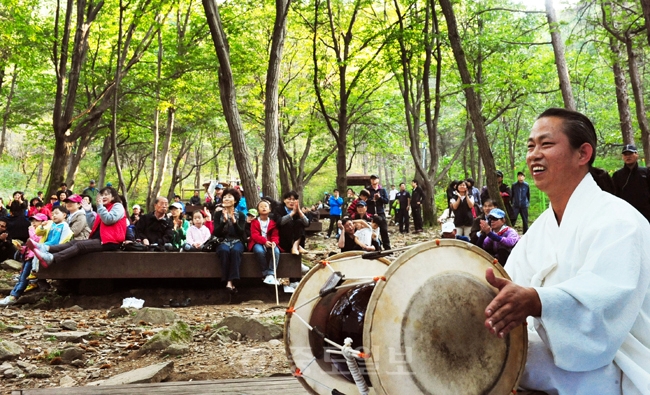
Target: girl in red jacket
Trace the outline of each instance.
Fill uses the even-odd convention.
[[[280,255],[279,240],[279,233],[276,222],[269,218],[271,210],[270,203],[266,200],[262,200],[257,204],[257,209],[259,216],[251,222],[251,235],[249,243],[249,250],[255,253],[256,258],[262,271],[264,278],[263,283],[273,285],[279,284],[274,275],[273,257],[271,254],[275,255],[275,261],[276,269],[279,262]]]

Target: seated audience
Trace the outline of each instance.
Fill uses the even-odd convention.
[[[470,242],[470,238],[466,236],[461,235],[457,235],[457,231],[456,227],[453,222],[446,222],[442,224],[441,229],[441,238],[445,238],[461,240],[463,241]]]
[[[181,212],[184,213],[185,213],[185,204],[181,201],[181,197],[178,195],[174,195],[173,200],[175,201],[172,203],[172,207],[174,203],[177,203],[181,206]]]
[[[135,234],[136,240],[140,240],[145,246],[150,246],[150,250],[173,250],[172,242],[174,226],[171,219],[167,216],[168,200],[164,197],[159,196],[155,200],[153,213],[142,215],[136,225],[135,230]]]
[[[4,204],[4,202],[2,198],[0,196],[0,218],[6,217],[8,214],[8,212]]]
[[[45,206],[41,200],[37,198],[33,198],[32,201],[34,201],[34,205],[30,207],[29,211],[28,212],[28,216],[31,217],[38,213],[44,214],[45,215],[49,218],[51,218],[51,211],[45,207]]]
[[[190,225],[188,221],[184,219],[184,207],[178,202],[174,202],[170,208],[171,220],[173,224],[173,228],[172,245],[174,250],[180,250],[185,245],[186,235]]]
[[[355,234],[355,225],[353,221],[349,218],[345,218],[338,222],[338,226],[341,231],[341,235],[338,241],[338,246],[342,252],[359,250],[366,251],[375,251],[375,249],[372,245],[368,245],[360,241],[358,237]]]
[[[141,209],[140,205],[136,204],[132,207],[132,213],[130,217],[130,219],[131,225],[135,225],[139,220],[141,215]]]
[[[482,233],[481,228],[481,222],[487,223],[487,216],[491,210],[495,208],[494,201],[488,198],[483,203],[482,209],[482,213],[477,216],[474,220],[470,233],[470,239],[473,244],[482,247],[482,244],[479,243],[479,239]]]
[[[371,215],[367,213],[367,203],[363,200],[359,200],[355,206],[355,210],[350,216],[351,219],[356,220],[364,220],[369,222],[373,219]]]
[[[51,212],[54,207],[54,204],[58,202],[58,196],[56,195],[51,195],[48,203],[46,203],[44,207],[49,211]]]
[[[275,271],[280,259],[280,248],[278,247],[280,240],[277,224],[269,216],[271,212],[271,205],[268,201],[262,200],[258,203],[257,209],[258,217],[251,222],[251,235],[248,247],[250,251],[254,252],[264,278],[263,283],[271,285],[280,285],[275,276]]]
[[[67,221],[73,233],[73,240],[86,240],[90,234],[90,229],[87,222],[85,211],[81,209],[83,200],[81,196],[74,194],[65,199],[66,208],[69,213],[67,219]]]
[[[89,238],[85,240],[72,240],[64,244],[54,245],[37,244],[29,240],[27,246],[33,250],[35,255],[44,266],[59,262],[65,261],[74,257],[92,252],[107,251],[117,251],[125,239],[127,223],[126,213],[120,199],[118,192],[113,187],[105,187],[100,190],[97,196],[97,215],[93,221]]]
[[[19,240],[23,243],[29,239],[29,231],[30,223],[25,216],[25,204],[17,200],[11,202],[9,207],[10,215],[5,218],[7,227],[7,231],[12,240]]]
[[[51,245],[57,244],[61,242],[65,242],[71,238],[73,234],[65,220],[66,218],[66,209],[61,207],[54,210],[53,214],[53,218],[51,222],[46,219],[43,214],[38,214],[30,218],[31,222],[30,231],[30,241],[36,244],[41,240],[44,240],[44,244]],[[25,259],[21,273],[18,282],[14,287],[8,296],[0,301],[0,307],[14,304],[23,293],[37,287],[36,283],[30,283],[30,278],[37,279],[31,274],[33,269],[37,272],[39,261],[33,258],[33,253],[30,249],[29,253],[25,253]],[[27,246],[29,248],[29,241]]]
[[[283,204],[276,207],[273,213],[273,218],[279,228],[280,242],[280,248],[284,251],[291,251],[292,254],[297,255],[308,252],[303,248],[304,242],[304,229],[309,225],[309,221],[300,208],[299,195],[294,191],[290,191],[283,194]]]
[[[190,198],[189,203],[191,205],[197,206],[201,205],[201,199],[199,195],[199,190],[195,190],[193,196]]]
[[[16,252],[16,249],[13,243],[10,235],[7,231],[7,223],[6,218],[0,218],[0,262],[3,262],[8,259],[13,259]]]
[[[489,211],[487,223],[481,223],[481,235],[479,239],[482,243],[482,248],[496,258],[502,266],[505,266],[508,256],[519,239],[519,237],[515,229],[505,225],[505,212],[500,209],[496,208]]]
[[[232,294],[238,293],[233,281],[240,279],[240,270],[242,255],[245,249],[244,244],[244,231],[246,219],[245,214],[238,212],[235,208],[241,196],[237,190],[233,189],[228,189],[223,192],[222,202],[223,208],[219,213],[215,215],[213,235],[224,240],[218,245],[216,253],[222,266],[222,281],[227,281],[226,288]]]
[[[66,197],[71,195],[74,193],[70,190],[69,190],[66,183],[61,183],[60,186],[59,190],[56,192],[57,196],[60,196],[61,193],[65,193],[66,195]],[[62,200],[59,201],[62,202]]]
[[[205,218],[202,210],[198,210],[191,213],[192,223],[187,232],[184,248],[185,251],[201,251],[202,245],[211,237],[211,232],[205,224]]]

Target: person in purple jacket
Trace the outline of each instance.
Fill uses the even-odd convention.
[[[512,249],[519,240],[519,236],[514,228],[505,225],[505,213],[502,209],[495,208],[490,211],[486,221],[481,221],[480,225],[481,229],[481,235],[479,239],[479,244],[482,248],[493,256],[498,259],[499,263],[504,267]]]

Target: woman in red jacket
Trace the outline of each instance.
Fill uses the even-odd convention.
[[[251,222],[251,235],[248,248],[254,253],[264,276],[263,283],[273,285],[279,285],[275,277],[274,262],[276,269],[279,262],[280,255],[279,240],[279,233],[277,225],[269,216],[271,210],[270,203],[262,199],[257,206],[259,217],[255,219]],[[276,259],[273,261],[272,253]]]
[[[97,216],[86,216],[92,229],[88,240],[73,240],[64,244],[48,246],[36,243],[30,239],[27,243],[28,248],[34,251],[36,257],[47,266],[53,263],[67,260],[75,256],[97,251],[116,251],[125,239],[127,222],[126,213],[118,193],[113,187],[105,187],[98,192],[97,199]]]

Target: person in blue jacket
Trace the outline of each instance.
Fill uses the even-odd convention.
[[[343,198],[339,196],[339,189],[334,189],[333,193],[330,197],[328,203],[330,207],[330,223],[327,234],[326,238],[329,238],[331,236],[332,230],[337,228],[337,224],[341,217],[342,211],[342,207],[344,203]]]

